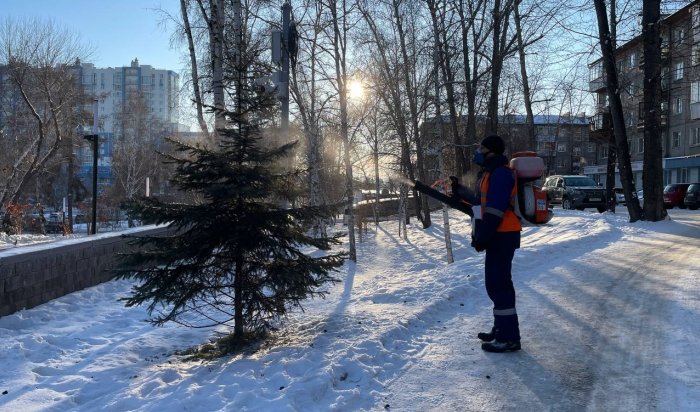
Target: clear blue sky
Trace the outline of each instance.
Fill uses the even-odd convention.
[[[37,17],[47,20],[51,19],[58,24],[79,33],[83,41],[91,45],[94,51],[91,61],[98,67],[113,67],[128,66],[133,58],[138,58],[140,64],[149,65],[161,69],[168,69],[180,73],[182,66],[182,52],[187,49],[170,49],[170,38],[175,26],[173,22],[163,23],[164,15],[155,9],[162,9],[177,17],[179,13],[179,0],[0,0],[0,19],[4,20],[8,17],[19,19]]]

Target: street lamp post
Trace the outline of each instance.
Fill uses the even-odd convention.
[[[93,149],[93,158],[92,181],[92,190],[93,194],[92,203],[92,221],[91,234],[96,234],[97,210],[97,185],[98,143],[98,134],[93,134],[91,135],[85,135],[84,138],[92,143]]]
[[[93,103],[93,134],[84,136],[84,138],[92,143],[93,147],[92,191],[93,196],[92,201],[92,223],[91,234],[96,234],[97,220],[97,177],[98,155],[99,140],[98,135],[98,101],[96,98]]]

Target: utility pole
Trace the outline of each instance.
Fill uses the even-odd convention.
[[[291,19],[291,4],[286,0],[282,7],[282,26],[281,31],[276,30],[272,32],[272,45],[271,49],[272,63],[279,65],[280,69],[267,76],[260,77],[255,79],[255,90],[259,93],[265,93],[274,94],[281,104],[281,131],[284,142],[288,141],[289,127],[289,83],[290,61],[293,65],[296,54],[297,46],[297,38],[296,29]]]

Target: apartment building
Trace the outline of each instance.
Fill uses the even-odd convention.
[[[94,96],[98,103],[98,117],[100,142],[98,152],[98,181],[101,187],[112,183],[111,168],[114,140],[118,133],[115,123],[119,112],[127,104],[129,93],[139,92],[143,95],[154,117],[162,123],[168,131],[173,132],[186,130],[178,122],[178,109],[179,75],[171,70],[154,68],[149,65],[140,65],[136,57],[129,66],[118,67],[96,68],[94,64],[77,62],[75,66],[75,76],[79,80],[86,94]],[[93,151],[87,141],[78,152],[79,170],[79,179],[91,180]],[[84,110],[92,112],[93,108],[88,105]]]
[[[600,145],[589,140],[590,120],[584,113],[575,115],[568,114],[556,115],[534,115],[536,148],[528,140],[526,116],[513,114],[509,115],[499,116],[498,133],[505,141],[507,154],[525,151],[534,151],[544,159],[546,167],[545,176],[556,174],[579,174],[583,173],[584,168],[595,163]],[[440,174],[436,159],[431,161],[430,157],[436,157],[437,153],[434,149],[439,144],[431,143],[437,140],[441,142],[452,141],[449,124],[449,116],[443,116],[443,124],[441,129],[446,135],[439,139],[437,135],[439,130],[434,118],[424,122],[421,128],[424,143],[431,149],[427,151],[429,176],[437,178]],[[447,150],[443,155],[443,166],[445,173],[454,174],[451,150]],[[486,123],[484,118],[480,116],[477,119],[477,136],[483,136]],[[458,121],[460,130],[465,130],[466,118],[460,117]]]
[[[106,132],[114,132],[115,115],[125,105],[129,92],[141,92],[148,102],[152,113],[161,121],[172,128],[177,128],[178,116],[178,107],[179,75],[171,70],[161,69],[156,69],[148,65],[140,65],[138,59],[134,59],[129,66],[119,67],[96,68],[94,64],[78,62],[78,75],[85,91],[99,99],[98,112],[102,130]]]
[[[661,29],[662,42],[661,51],[661,82],[662,96],[657,108],[660,112],[664,176],[664,183],[700,181],[700,1],[694,1],[687,6],[663,19]],[[626,129],[630,151],[632,170],[637,187],[641,187],[644,151],[643,62],[643,39],[639,36],[616,48],[615,52],[620,88],[620,95],[625,116]],[[590,65],[589,89],[595,95],[596,111],[591,120],[591,139],[600,144],[596,163],[584,168],[584,174],[589,175],[602,182],[607,171],[607,143],[610,135],[611,119],[602,60],[598,59]],[[619,183],[619,174],[616,179]]]

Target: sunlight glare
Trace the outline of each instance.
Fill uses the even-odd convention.
[[[349,82],[348,86],[349,98],[355,100],[360,100],[363,96],[364,94],[363,83],[357,80],[353,80]]]

